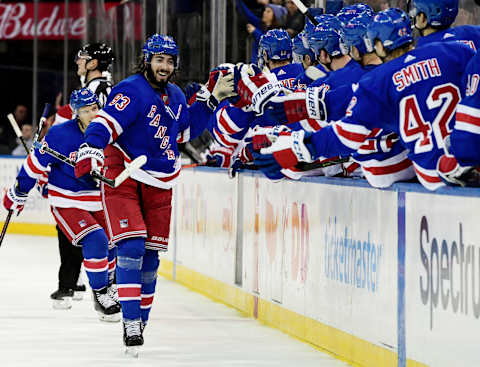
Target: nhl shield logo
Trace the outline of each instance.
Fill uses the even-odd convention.
[[[121,228],[127,228],[128,226],[128,219],[122,219],[119,221],[120,227]]]

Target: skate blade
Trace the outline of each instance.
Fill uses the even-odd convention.
[[[99,317],[100,321],[107,322],[112,322],[110,323],[119,322],[121,318],[121,317],[120,313],[118,313],[110,315],[106,315],[100,312],[97,312]]]
[[[85,292],[81,291],[83,292],[74,292],[74,295],[72,299],[75,301],[79,301],[83,300]]]
[[[126,347],[125,348],[125,355],[126,355],[133,358],[138,358],[139,356],[140,347],[138,346],[128,346]]]
[[[67,310],[72,308],[71,300],[70,298],[66,298],[62,300],[53,300],[53,307],[54,309],[63,310]]]

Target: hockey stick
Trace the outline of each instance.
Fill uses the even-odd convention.
[[[51,106],[49,103],[46,103],[41,117],[38,125],[37,130],[34,136],[33,141],[32,148],[31,146],[30,152],[34,150],[34,144],[39,140],[39,136],[40,134],[47,117]]]
[[[11,219],[13,212],[13,210],[10,210],[9,209],[8,214],[4,223],[1,234],[0,235],[0,247],[2,243],[6,233],[7,228]]]
[[[140,168],[146,163],[147,159],[145,155],[141,155],[132,161],[115,179],[111,179],[107,178],[100,173],[96,171],[92,171],[91,174],[92,178],[96,179],[103,182],[109,186],[113,188],[117,187],[127,179],[136,170]],[[44,143],[36,142],[34,147],[39,149],[40,153],[46,153],[71,166],[75,168],[75,162],[69,158],[62,154],[50,148]]]
[[[311,13],[307,7],[305,6],[301,0],[292,0],[302,14],[308,18],[312,23],[312,24],[316,26],[320,24],[319,23]]]
[[[29,149],[26,143],[19,126],[14,117],[11,113],[7,115],[7,117],[17,137],[21,142],[25,149],[27,154],[28,154],[30,150]]]
[[[307,171],[315,169],[328,167],[333,165],[345,163],[349,161],[351,157],[348,157],[344,158],[327,159],[320,162],[305,163],[303,162],[299,163],[296,167],[301,170],[303,171]]]

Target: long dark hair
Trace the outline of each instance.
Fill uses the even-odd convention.
[[[140,74],[144,75],[147,70],[147,65],[146,63],[145,65],[143,51],[137,58],[136,62],[135,63],[132,68],[132,75],[135,74]],[[174,84],[176,77],[177,69],[174,69],[174,70],[172,74],[168,80],[168,82],[173,82]]]

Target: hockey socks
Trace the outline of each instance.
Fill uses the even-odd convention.
[[[117,256],[117,247],[115,246],[108,250],[108,273],[109,285],[113,284],[115,280],[115,275]]]
[[[144,325],[147,323],[152,305],[154,297],[155,290],[157,279],[157,273],[159,265],[158,251],[152,250],[147,249],[143,259],[141,278],[142,282],[141,291],[141,318]]]
[[[141,300],[142,265],[145,252],[145,240],[139,237],[122,240],[117,243],[118,248],[117,265],[117,283],[119,300],[122,307],[123,319],[136,320],[141,318],[140,306]]]
[[[84,259],[83,264],[89,280],[90,285],[93,290],[98,290],[108,286],[108,240],[104,231],[99,229],[86,235],[81,241],[82,248]]]

